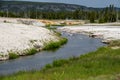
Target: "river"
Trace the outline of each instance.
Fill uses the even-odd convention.
[[[93,51],[94,51],[98,48],[105,45],[106,44],[101,43],[101,40],[99,39],[92,38],[84,35],[78,34],[71,34],[64,32],[62,32],[62,36],[66,37],[67,39],[68,37],[68,43],[57,50],[55,51],[42,51],[34,55],[30,56],[21,57],[13,60],[4,61],[0,61],[0,75],[5,75],[15,73],[19,71],[23,71],[38,70],[44,67],[46,64],[51,63],[55,60],[58,59],[64,59],[69,58],[75,56],[81,56],[79,55],[87,53]]]

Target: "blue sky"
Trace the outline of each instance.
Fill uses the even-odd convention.
[[[14,1],[33,1],[37,2],[35,1],[40,2],[59,2],[57,3],[61,2],[59,3],[64,3],[77,4],[86,6],[91,7],[105,7],[111,4],[113,4],[117,7],[120,7],[120,0],[11,0]]]

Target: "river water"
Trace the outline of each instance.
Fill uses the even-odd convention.
[[[95,51],[98,48],[105,45],[106,44],[101,43],[101,40],[99,39],[91,38],[87,36],[79,34],[71,34],[63,32],[62,31],[62,35],[67,38],[68,38],[68,43],[57,50],[55,51],[43,51],[31,56],[20,57],[20,58],[12,60],[5,61],[1,61],[0,64],[0,75],[5,75],[15,73],[19,71],[23,71],[38,70],[45,66],[46,64],[51,63],[55,60],[58,59],[64,59],[69,58],[75,56],[81,56],[79,55],[84,54],[91,51]]]

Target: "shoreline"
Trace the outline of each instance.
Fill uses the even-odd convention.
[[[96,50],[97,51],[89,52],[87,53],[77,57],[72,57],[68,59],[62,59],[53,61],[51,64],[47,64],[42,70],[24,71],[15,73],[16,74],[6,75],[0,76],[1,79],[4,80],[10,80],[8,79],[12,80],[16,78],[16,79],[21,80],[21,78],[24,79],[28,79],[28,80],[31,78],[28,76],[32,76],[32,79],[43,79],[44,76],[44,80],[48,80],[48,77],[50,80],[57,79],[59,78],[57,77],[59,76],[55,76],[55,73],[59,75],[63,75],[65,76],[61,76],[59,79],[63,80],[69,79],[74,80],[74,78],[83,79],[81,80],[85,79],[84,80],[94,79],[96,80],[100,78],[100,79],[111,80],[116,79],[118,77],[119,79],[119,75],[118,72],[120,72],[118,65],[119,67],[119,52],[118,52],[120,49],[115,49],[115,50],[108,47],[101,47]],[[75,73],[71,76],[71,72]],[[75,75],[80,74],[82,75],[77,76]],[[116,71],[115,67],[116,69],[117,67],[117,73]],[[48,76],[46,78],[46,75],[50,75]],[[116,65],[111,65],[111,64],[115,64]],[[112,71],[111,68],[111,66],[112,67]],[[112,74],[111,71],[113,72]],[[86,77],[87,74],[87,79]],[[102,68],[102,72],[101,70]],[[92,73],[91,71],[92,69]],[[111,77],[112,75],[112,79]],[[75,77],[72,77],[73,76]]]
[[[56,35],[56,33],[45,28],[32,25],[28,25],[19,23],[20,24],[16,23],[8,23],[0,22],[0,45],[1,43],[0,50],[0,61],[11,59],[18,58],[16,57],[22,56],[35,54],[37,52],[43,50],[43,49],[47,44],[48,46],[51,42],[61,42],[61,39],[64,39],[60,36]],[[64,43],[60,44],[63,45],[63,44]]]
[[[88,35],[90,37],[103,39],[102,40],[103,43],[107,43],[107,45],[110,41],[119,40],[120,40],[120,26],[108,26],[110,25],[105,26],[104,24],[104,26],[98,25],[100,26],[96,25],[92,26],[93,25],[84,25],[80,26],[67,26],[59,28],[58,29],[58,30],[63,31],[70,33],[78,33],[86,35]]]
[[[45,26],[45,23],[43,23],[39,20],[26,19],[12,18],[0,18],[0,40],[1,38],[0,42],[1,46],[0,47],[0,60],[5,60],[9,59],[9,53],[12,53],[12,57],[13,56],[17,57],[19,55],[22,56],[27,55],[34,54],[33,52],[41,51],[44,46],[46,43],[59,41],[60,37],[60,36],[55,35],[55,33],[54,32],[40,26]],[[91,37],[97,38],[101,38],[103,43],[108,43],[113,40],[119,40],[120,38],[120,27],[118,26],[112,26],[111,24],[116,24],[117,23],[113,23],[109,24],[110,23],[105,23],[105,25],[103,24],[86,24],[79,26],[66,26],[58,28],[58,30],[63,31],[65,31],[69,33],[78,33],[90,36]],[[14,55],[13,55],[13,53],[16,54],[18,55]],[[37,48],[37,50],[33,49],[36,48]],[[30,53],[31,54],[26,54],[26,53]]]
[[[7,64],[4,64],[4,62],[1,64],[1,69],[0,67],[1,71],[0,74],[3,75],[1,74],[5,75],[4,74],[6,75],[8,71],[8,74],[8,75],[13,73],[18,73],[16,72],[27,70],[25,71],[30,71],[34,69],[34,70],[38,70],[44,68],[45,65],[53,62],[55,60],[63,59],[67,59],[74,56],[75,57],[76,57],[83,54],[93,51],[98,50],[96,49],[102,46],[106,46],[104,44],[100,42],[100,39],[91,38],[85,35],[73,34],[73,36],[70,36],[69,33],[67,33],[63,32],[62,35],[63,36],[67,38],[68,38],[69,42],[68,40],[68,43],[63,46],[61,46],[59,50],[59,47],[58,50],[49,51],[47,50],[48,51],[43,51],[37,54],[31,56],[21,57],[19,59],[4,61],[7,62]],[[16,68],[14,69],[11,70],[11,68],[10,67],[6,67],[6,66],[10,66]],[[24,69],[21,69],[18,71],[15,70],[20,68],[21,67]],[[5,66],[7,69],[7,70],[4,68]],[[9,72],[10,69],[11,71]],[[6,71],[5,73],[3,72]],[[84,43],[85,41],[85,45]],[[23,65],[24,63],[24,67]],[[42,65],[43,63],[44,65]],[[99,44],[96,44],[97,43]],[[13,66],[14,65],[16,66]]]

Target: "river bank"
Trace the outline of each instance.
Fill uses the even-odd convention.
[[[0,77],[1,80],[11,80],[15,79],[20,80],[36,80],[40,79],[45,80],[56,80],[54,79],[61,80],[119,80],[120,74],[119,76],[120,71],[119,66],[120,68],[120,53],[120,49],[112,49],[111,47],[112,45],[107,45],[109,46],[102,47],[96,50],[97,51],[89,52],[89,53],[74,57],[72,57],[68,59],[57,60],[53,61],[53,63],[48,64],[41,70],[27,71],[19,72],[15,74],[4,76]],[[111,43],[114,46],[116,46],[116,43]],[[90,46],[86,46],[89,47],[93,47],[91,44]],[[74,40],[72,37],[72,42],[74,42]],[[85,38],[83,41],[84,41],[87,39]],[[95,43],[98,44],[98,43],[99,42]],[[70,53],[72,51],[71,49]],[[79,46],[81,43],[80,41],[80,43]],[[93,37],[92,39],[94,39]],[[93,44],[93,41],[92,42]]]
[[[104,26],[100,24],[99,26],[97,25],[92,26],[92,23],[90,26],[89,24],[87,25],[88,24],[81,26],[67,26],[59,28],[59,30],[68,32],[69,33],[79,33],[83,34],[96,38],[101,38],[102,40],[102,42],[107,43],[108,43],[113,40],[119,40],[120,38],[120,26],[114,26],[110,25],[112,26],[107,25],[105,26],[104,24]]]
[[[13,79],[22,80],[36,80],[40,79],[45,80],[57,80],[55,79],[62,80],[111,80],[119,80],[120,66],[119,61],[120,63],[119,56],[120,50],[119,48],[115,49],[111,49],[110,47],[105,47],[99,48],[99,47],[104,45],[105,44],[101,43],[99,38],[101,38],[108,41],[114,40],[118,40],[119,38],[119,26],[91,26],[85,25],[87,26],[77,26],[63,27],[58,29],[58,30],[68,32],[67,37],[68,38],[69,38],[68,44],[64,46],[60,50],[51,52],[42,52],[35,55],[23,58],[21,58],[14,60],[4,62],[0,62],[0,73],[1,75],[8,74],[12,74],[13,75],[9,75],[4,77],[0,77],[0,80],[15,80]],[[5,24],[6,26],[0,26],[3,27],[1,33],[3,30],[4,35],[9,33],[11,35],[16,37],[14,39],[12,36],[12,41],[10,42],[14,43],[16,39],[20,39],[16,42],[25,41],[24,36],[25,34],[25,39],[31,40],[28,42],[32,43],[31,45],[35,44],[33,43],[39,44],[39,42],[36,43],[36,39],[42,39],[41,43],[41,44],[45,45],[42,42],[48,41],[48,45],[56,46],[52,44],[55,42],[49,43],[50,42],[51,42],[51,36],[53,37],[52,39],[57,41],[60,39],[56,39],[56,34],[55,34],[47,29],[41,27],[37,27],[33,25],[30,24],[29,26],[25,24],[17,23],[10,23],[6,22],[8,23],[0,23],[3,25]],[[118,46],[116,42],[114,42],[109,46]],[[88,36],[80,35],[81,33],[87,35],[94,37],[97,39],[89,37]],[[5,39],[11,40],[11,36],[10,36]],[[98,47],[99,49],[98,50],[94,52],[89,52],[97,49]],[[39,34],[37,38],[36,37],[34,33]],[[63,44],[61,42],[59,43],[59,42],[54,44],[60,45],[58,44]],[[55,60],[57,59],[67,59],[65,60]],[[42,34],[41,38],[39,38],[40,36]],[[24,72],[19,72],[19,71],[23,71]],[[38,45],[36,46],[40,48]],[[17,74],[13,74],[11,73],[15,73]],[[40,46],[43,48],[45,47]],[[54,62],[51,64],[49,63]],[[42,70],[39,69],[43,68]],[[33,70],[34,68],[34,71],[30,71]],[[31,32],[30,33],[30,34],[27,33]],[[45,35],[43,35],[44,32]],[[47,33],[48,36],[46,36]],[[12,29],[11,27],[12,24]],[[22,40],[21,38],[22,35]],[[52,48],[54,47],[49,47]]]
[[[16,57],[27,55],[31,55],[37,53],[37,52],[43,50],[41,49],[45,49],[46,45],[48,47],[51,43],[53,48],[54,45],[56,47],[55,43],[59,43],[60,44],[56,46],[59,47],[61,46],[59,45],[65,44],[67,40],[59,36],[54,32],[47,29],[39,26],[39,27],[36,25],[31,24],[15,23],[13,19],[12,18],[13,22],[0,22],[0,45],[1,43],[0,48],[0,60],[4,60],[18,58]]]
[[[101,47],[96,51],[87,53],[87,54],[82,55],[78,57],[73,57],[69,59],[63,60],[57,60],[55,61],[51,64],[46,65],[44,69],[43,67],[43,70],[37,71],[39,70],[35,71],[23,72],[19,72],[19,73],[7,76],[0,77],[1,80],[11,80],[15,79],[20,80],[57,80],[55,79],[60,80],[119,80],[120,78],[120,68],[119,70],[120,64],[120,49],[112,49],[109,47]]]
[[[68,40],[67,44],[64,45],[59,48],[59,49],[51,51],[43,51],[45,50],[38,52],[38,53],[31,56],[26,56],[11,60],[3,61],[0,62],[0,75],[8,75],[16,73],[20,71],[26,71],[37,70],[37,71],[42,69],[46,64],[50,64],[55,60],[63,59],[67,59],[74,56],[75,57],[77,57],[83,54],[85,54],[89,52],[94,51],[98,48],[102,46],[104,46],[106,45],[102,43],[100,39],[88,37],[88,36],[80,34],[73,34],[71,37],[71,34],[64,32],[61,33],[62,37],[64,37],[68,39]]]

